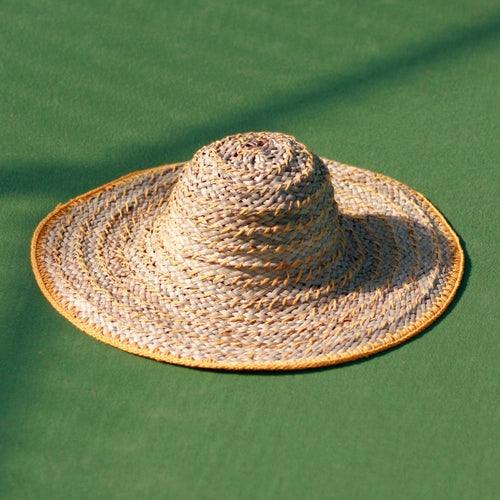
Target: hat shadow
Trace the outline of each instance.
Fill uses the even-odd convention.
[[[366,228],[370,228],[370,233],[377,233],[384,239],[387,246],[392,247],[400,244],[401,235],[411,232],[419,237],[419,247],[423,249],[430,249],[435,247],[436,231],[435,227],[427,227],[409,218],[371,214],[354,216],[344,213],[341,217],[341,226],[358,228],[358,238],[367,240]],[[366,260],[364,271],[360,269],[360,279],[353,279],[348,281],[342,286],[336,287],[328,297],[338,299],[349,295],[355,292],[362,293],[369,293],[384,287],[389,287],[389,291],[414,279],[425,282],[436,269],[436,262],[435,255],[430,250],[428,255],[421,255],[419,263],[418,275],[413,272],[414,268],[406,267],[404,258],[398,272],[394,273],[393,279],[388,283],[387,276],[382,273],[377,275],[364,272],[374,264],[370,259]],[[471,262],[462,239],[457,236],[460,246],[453,251],[451,246],[447,248],[448,262],[445,269],[447,273],[454,266],[462,273],[461,279],[453,294],[449,304],[432,323],[432,327],[436,326],[451,312],[464,292],[471,272]],[[419,334],[407,340],[382,351],[342,363],[318,367],[293,369],[289,370],[249,369],[238,370],[237,374],[263,374],[275,376],[291,375],[301,372],[317,372],[351,366],[363,363],[369,358],[380,357],[416,339]],[[221,373],[234,373],[234,371],[225,369],[211,369],[210,371]],[[297,289],[292,283],[284,287],[284,291],[291,292]],[[316,286],[323,286],[327,283],[326,279],[323,283],[317,283]],[[464,268],[460,271],[460,262]],[[428,330],[431,326],[427,326],[424,331]],[[448,241],[442,236],[443,241]],[[371,279],[366,278],[371,275]]]
[[[313,295],[316,290],[326,288],[333,279],[334,285],[333,289],[329,294],[329,298],[334,299],[354,293],[368,293],[384,287],[394,288],[414,279],[423,280],[434,272],[439,259],[452,261],[452,246],[435,225],[427,227],[409,217],[389,216],[378,214],[357,214],[339,213],[340,227],[346,237],[347,242],[338,261],[334,261],[330,270],[310,281],[285,280],[276,285],[285,293],[296,293],[298,289],[307,287]],[[242,234],[238,238],[244,244],[245,248],[263,246],[268,242],[266,234],[259,236]],[[258,268],[247,268],[244,273],[250,278],[256,278],[262,271]],[[272,262],[278,265],[284,255],[277,255]],[[354,235],[358,245],[352,241]],[[271,287],[261,289],[268,292]],[[281,240],[286,244],[286,239]]]

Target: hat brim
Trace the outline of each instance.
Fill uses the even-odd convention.
[[[132,173],[60,205],[39,224],[32,239],[31,254],[32,267],[40,289],[55,308],[79,329],[105,343],[138,355],[175,364],[206,368],[241,370],[288,370],[332,365],[371,355],[401,343],[425,329],[442,314],[454,297],[463,275],[464,255],[457,236],[445,219],[425,197],[408,187],[388,177],[362,169],[323,159],[330,171],[342,227],[348,236],[350,261],[345,263],[334,290],[321,294],[322,290],[311,291],[310,300],[295,309],[289,306],[281,308],[277,299],[266,318],[237,307],[233,313],[215,314],[200,310],[193,321],[186,312],[190,306],[174,296],[164,295],[161,280],[165,270],[156,279],[147,263],[127,261],[127,246],[144,244],[147,222],[155,220],[164,210],[184,163],[163,166]],[[115,247],[116,259],[105,260],[101,249]],[[216,306],[218,298],[207,298]]]

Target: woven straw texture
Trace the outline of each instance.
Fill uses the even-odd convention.
[[[38,227],[32,240],[32,265],[40,288],[57,310],[82,330],[104,342],[139,355],[182,365],[228,369],[295,369],[328,365],[364,357],[403,342],[429,325],[445,310],[456,292],[463,272],[463,253],[456,235],[438,211],[421,195],[388,177],[315,156],[289,135],[262,132],[230,136],[200,149],[191,161],[133,173],[57,207]]]

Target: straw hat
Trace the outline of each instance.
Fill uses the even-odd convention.
[[[335,364],[376,353],[407,340],[433,322],[451,302],[462,276],[464,256],[457,237],[441,214],[419,193],[385,176],[318,157],[289,135],[262,132],[229,136],[200,149],[189,162],[169,165],[130,174],[57,207],[38,227],[32,241],[32,267],[41,290],[56,309],[79,328],[103,342],[139,355],[181,365],[228,369],[295,369]]]

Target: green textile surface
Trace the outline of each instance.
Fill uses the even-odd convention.
[[[500,11],[495,0],[374,1],[260,0],[241,2],[226,0],[180,2],[153,0],[2,0],[0,8],[0,499],[329,499],[401,498],[406,499],[494,499],[500,492],[500,376],[498,267],[499,241],[499,152]],[[29,266],[30,239],[35,226],[55,205],[129,172],[190,158],[198,147],[225,135],[250,130],[272,130],[292,134],[322,156],[390,175],[424,194],[444,213],[463,241],[467,254],[465,278],[458,296],[444,316],[421,335],[397,348],[360,362],[304,372],[250,374],[197,370],[146,360],[103,344],[82,333],[56,313],[37,288]]]

